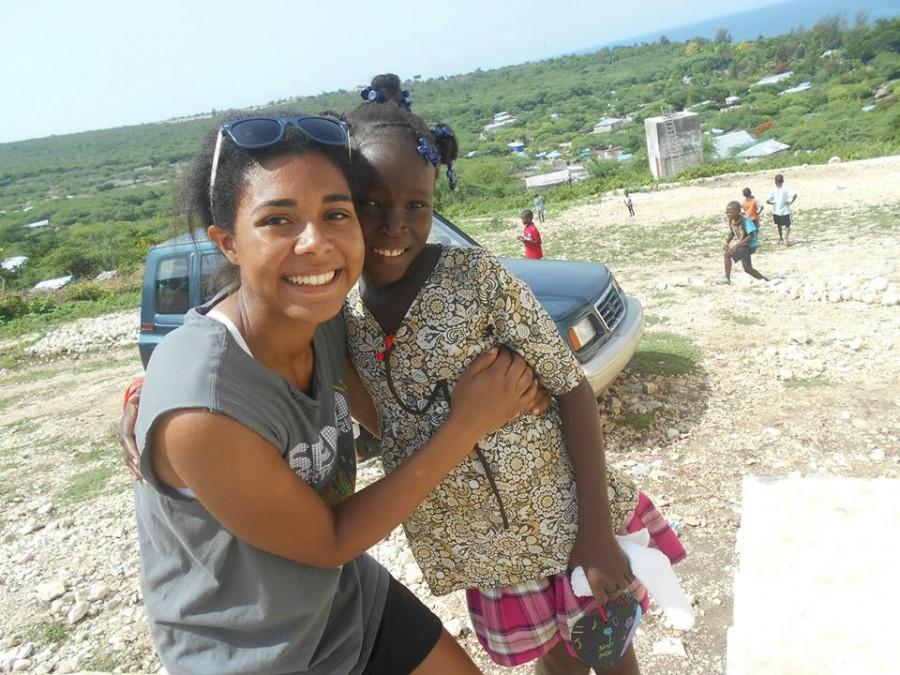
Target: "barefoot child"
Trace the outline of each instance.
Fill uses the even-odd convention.
[[[729,227],[729,231],[724,243],[724,276],[718,283],[726,285],[731,283],[730,279],[732,266],[732,262],[741,262],[744,271],[755,279],[769,280],[752,266],[751,255],[757,251],[759,243],[757,225],[749,217],[742,214],[741,209],[741,204],[736,201],[731,201],[726,208],[726,217]],[[736,239],[736,243],[732,243]]]
[[[422,119],[398,105],[399,79],[391,74],[372,81],[385,103],[364,103],[347,116],[358,152],[360,188],[358,207],[367,250],[363,276],[344,307],[350,357],[377,408],[384,467],[389,474],[442,423],[448,413],[448,397],[467,361],[484,349],[503,344],[524,356],[554,399],[542,416],[519,418],[480,440],[475,453],[448,476],[404,523],[410,546],[434,594],[465,588],[473,626],[483,646],[496,663],[512,666],[538,659],[549,672],[586,673],[589,667],[574,657],[571,634],[573,620],[622,593],[642,593],[613,534],[648,528],[656,546],[675,562],[685,555],[680,543],[647,497],[616,473],[607,472],[596,399],[576,359],[531,291],[486,250],[429,244],[435,185],[441,163],[450,166],[457,155],[456,139],[444,124],[429,129]],[[574,597],[567,568],[576,563],[584,567],[594,598]],[[638,673],[634,652],[630,647],[611,673]]]

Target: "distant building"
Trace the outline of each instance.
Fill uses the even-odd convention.
[[[519,140],[517,140],[507,144],[507,145],[513,153],[524,153],[526,148],[525,143]]]
[[[649,118],[644,121],[648,160],[652,175],[657,179],[673,176],[690,167],[702,163],[703,159],[702,136],[700,130],[700,116],[694,112],[679,112]]]
[[[741,150],[756,144],[756,139],[750,134],[742,129],[724,134],[716,136],[711,140],[714,146],[714,156],[717,158],[726,158],[734,155]]]
[[[27,263],[29,259],[27,256],[13,256],[5,259],[0,263],[0,267],[5,270],[11,272],[17,271]]]
[[[570,181],[570,173],[567,168],[549,173],[532,176],[524,178],[528,190],[565,184]]]
[[[618,130],[620,128],[625,124],[625,120],[621,118],[611,117],[604,117],[595,124],[591,133],[599,134],[600,133],[607,133]]]
[[[53,291],[58,290],[62,288],[72,281],[74,277],[71,275],[40,281],[32,288],[32,292]]]
[[[731,107],[740,104],[741,100],[740,96],[727,96],[724,101],[726,107]]]
[[[774,139],[770,139],[754,145],[740,152],[736,156],[743,159],[750,159],[768,156],[781,152],[790,148],[788,144],[782,143]]]
[[[808,81],[805,81],[793,87],[786,89],[778,94],[781,95],[797,93],[808,90],[812,87],[812,83]]]
[[[618,146],[612,146],[598,151],[598,157],[603,159],[612,160],[618,159],[620,155],[624,152],[622,147]]]
[[[34,229],[44,227],[50,224],[49,219],[43,219],[41,220],[32,222],[27,224],[26,227],[30,229]]]
[[[518,122],[517,118],[513,117],[510,113],[504,111],[494,114],[492,122],[485,126],[484,130],[489,132]]]
[[[764,86],[778,83],[790,78],[793,74],[793,71],[787,71],[780,74],[770,76],[763,78],[751,86],[751,88],[757,86]]]

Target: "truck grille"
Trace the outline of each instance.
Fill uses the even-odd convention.
[[[625,315],[625,304],[621,295],[612,284],[610,286],[595,306],[597,312],[605,329],[610,333],[614,331]]]

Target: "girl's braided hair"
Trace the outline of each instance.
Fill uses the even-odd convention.
[[[440,164],[446,165],[451,190],[457,185],[452,163],[457,159],[459,150],[457,139],[448,125],[440,124],[429,127],[422,118],[412,112],[407,106],[409,102],[408,94],[402,89],[399,77],[394,74],[381,74],[373,78],[370,86],[365,89],[366,93],[374,91],[376,95],[367,95],[366,100],[345,116],[350,128],[355,161],[363,161],[362,154],[358,152],[361,146],[390,136],[408,139],[410,148],[436,167]]]

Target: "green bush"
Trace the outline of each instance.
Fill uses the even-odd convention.
[[[48,314],[57,310],[58,306],[52,295],[41,293],[32,296],[28,301],[28,313],[37,315]]]
[[[67,302],[70,301],[98,301],[104,299],[112,293],[105,288],[93,282],[81,282],[68,286],[63,293],[63,300]]]
[[[0,298],[0,324],[6,323],[14,319],[29,313],[28,302],[21,294],[9,294],[4,297]]]

